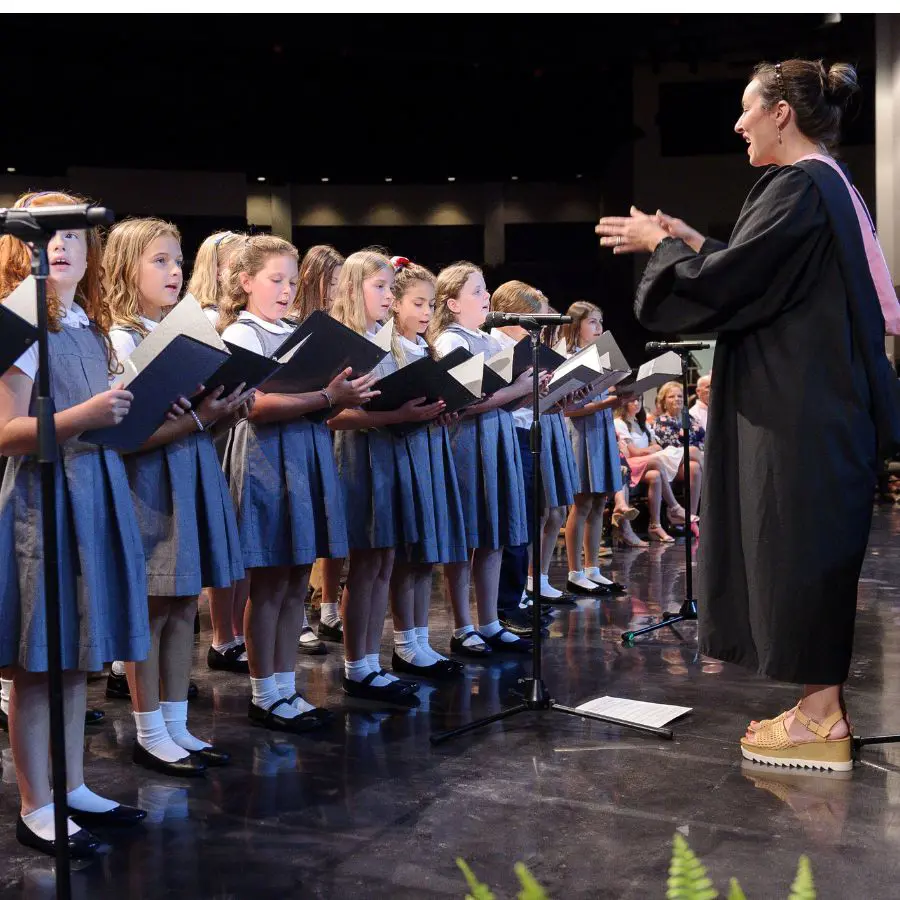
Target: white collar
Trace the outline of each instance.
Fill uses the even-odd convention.
[[[150,319],[141,315],[139,319],[141,323],[147,330],[149,332],[153,331],[160,323],[156,321]]]
[[[252,321],[271,333],[279,335],[292,332],[293,328],[283,320],[279,320],[274,323],[269,322],[253,314],[246,310],[242,310],[238,317],[238,321]]]
[[[77,303],[73,302],[72,307],[66,310],[61,320],[61,323],[70,327],[76,327],[85,328],[90,326],[90,321],[84,309]]]
[[[428,345],[420,335],[416,335],[416,339],[415,343],[406,338],[398,333],[399,340],[402,346],[408,349],[419,350],[423,348],[427,348]]]

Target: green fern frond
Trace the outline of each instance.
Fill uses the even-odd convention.
[[[490,890],[487,885],[480,883],[466,862],[460,858],[457,858],[456,862],[466,878],[471,894],[467,894],[465,900],[495,900],[494,894]]]
[[[732,878],[730,882],[730,888],[727,900],[746,900],[746,897],[736,878]]]
[[[549,900],[549,897],[541,886],[530,873],[526,866],[522,862],[517,862],[514,868],[522,889],[517,896],[519,900]]]
[[[675,834],[673,844],[673,853],[669,871],[667,900],[715,900],[719,895],[708,877],[706,869],[690,848],[684,838],[679,834]]]
[[[797,873],[791,888],[791,892],[789,896],[789,900],[815,900],[816,896],[816,891],[809,859],[805,855],[800,857]]]

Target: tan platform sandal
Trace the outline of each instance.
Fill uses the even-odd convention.
[[[839,771],[851,771],[853,766],[852,757],[852,739],[848,734],[846,738],[827,740],[832,727],[844,718],[844,710],[838,710],[821,723],[811,720],[798,705],[793,711],[796,718],[814,737],[811,741],[798,743],[792,740],[787,730],[785,720],[789,712],[784,713],[780,719],[772,720],[755,732],[754,742],[742,737],[740,744],[744,758],[769,765]]]

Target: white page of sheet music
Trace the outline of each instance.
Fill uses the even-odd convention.
[[[660,728],[672,721],[691,712],[692,708],[605,696],[579,705],[576,709],[643,725]]]

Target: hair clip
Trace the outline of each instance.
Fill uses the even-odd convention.
[[[214,246],[218,247],[221,242],[230,237],[233,236],[233,232],[229,231],[225,231],[216,238],[214,242]]]
[[[396,256],[391,258],[390,262],[395,272],[411,265],[411,262],[407,257]]]
[[[782,100],[786,100],[782,70],[782,62],[777,62],[774,66],[774,70],[777,87],[780,99]]]

